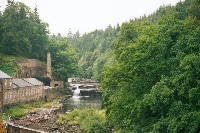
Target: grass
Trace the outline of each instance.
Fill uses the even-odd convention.
[[[26,111],[29,110],[36,110],[38,108],[54,108],[55,102],[58,102],[58,99],[56,99],[50,102],[39,101],[33,102],[26,104],[20,104],[13,106],[6,106],[4,109],[4,113],[0,113],[0,119],[6,120],[6,118],[7,120],[10,115],[11,117],[12,118],[18,118],[22,117],[26,115]]]

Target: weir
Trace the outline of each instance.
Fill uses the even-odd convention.
[[[71,90],[73,95],[64,103],[63,104],[63,111],[73,110],[74,109],[78,108],[78,109],[90,107],[92,108],[96,108],[100,109],[101,107],[102,97],[102,93],[100,89],[99,88],[99,83],[94,81],[92,83],[91,80],[86,79],[78,80],[78,81],[73,78],[73,80],[68,80],[69,88],[69,90]],[[91,81],[89,82],[84,82],[86,81]],[[79,79],[81,78],[76,78]]]

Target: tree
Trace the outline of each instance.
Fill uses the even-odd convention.
[[[53,74],[54,72],[55,77],[66,82],[68,78],[69,77],[73,75],[77,75],[79,70],[78,67],[78,61],[77,63],[78,58],[77,54],[74,50],[68,43],[66,38],[56,38],[58,37],[50,39],[52,40],[48,47],[48,51],[51,52],[52,58]]]
[[[9,1],[7,6],[3,14],[2,19],[2,49],[5,54],[16,55],[22,55],[28,57],[36,58],[41,59],[45,59],[46,53],[46,45],[48,42],[48,34],[47,25],[40,20],[36,9],[35,7],[35,11],[33,11],[28,7],[24,4],[20,2],[17,2]]]
[[[122,132],[175,132],[179,133],[186,132],[200,132],[200,112],[199,110],[200,106],[198,101],[200,100],[199,94],[200,68],[199,54],[200,50],[200,43],[199,39],[200,31],[200,24],[197,18],[190,17],[185,15],[190,13],[179,14],[183,9],[187,10],[192,5],[185,3],[178,5],[181,10],[177,10],[177,7],[166,8],[161,16],[157,13],[160,16],[154,16],[156,19],[152,22],[152,16],[139,19],[122,24],[119,35],[114,44],[114,50],[117,60],[115,64],[109,67],[103,69],[102,83],[103,99],[103,105],[112,124]]]
[[[73,36],[73,33],[69,32],[68,37],[69,43],[74,47],[76,51],[79,55],[79,65],[81,68],[83,77],[92,78],[99,80],[101,79],[101,72],[107,61],[114,59],[112,55],[108,57],[107,55],[110,53],[113,41],[119,31],[119,24],[117,28],[113,27],[110,25],[109,27],[104,30],[96,30],[90,33],[85,34],[81,36],[80,36],[79,32],[76,32]]]
[[[190,10],[190,12],[192,16],[198,18],[196,19],[200,19],[200,0],[192,0],[192,4],[189,10]]]

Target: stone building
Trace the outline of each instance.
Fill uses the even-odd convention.
[[[3,110],[3,87],[0,83],[0,112],[4,111]]]
[[[63,88],[64,88],[63,83],[63,81],[59,81],[53,80],[50,82],[50,87],[56,88],[54,87]]]
[[[14,104],[22,102],[26,102],[34,100],[38,100],[39,98],[44,97],[44,84],[40,81],[35,78],[28,78],[18,79],[14,79],[5,73],[1,71],[0,72],[0,111],[2,111],[4,105]]]
[[[46,86],[55,87],[63,88],[63,82],[61,81],[59,81],[53,76],[52,72],[51,59],[51,55],[49,51],[47,54],[47,62],[46,64],[36,59],[23,59],[18,61],[17,64],[17,65],[19,68],[17,72],[16,78],[29,78],[34,77],[44,82]]]
[[[11,90],[12,88],[12,77],[11,77],[5,73],[0,70],[0,110],[2,113],[4,102],[3,98],[4,100],[4,91]]]
[[[44,83],[35,78],[31,78],[34,77],[41,78],[45,79],[45,78],[49,80],[49,84],[47,85],[53,88],[63,88],[63,81],[58,81],[52,74],[51,60],[51,56],[49,52],[47,55],[47,65],[46,65],[40,61],[35,59],[25,59],[17,62],[19,69],[17,73],[16,78],[14,79],[7,74],[3,72],[0,69],[0,113],[3,109],[3,105],[13,104],[35,100],[37,100],[42,97],[44,97],[46,92],[50,93],[44,89]]]
[[[12,80],[13,78],[8,75],[0,70],[0,84],[2,84],[3,88],[4,89],[6,89],[2,91],[6,91],[12,89]]]

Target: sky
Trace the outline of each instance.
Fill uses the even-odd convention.
[[[24,3],[33,9],[37,6],[40,17],[43,21],[49,24],[49,29],[52,34],[56,34],[61,33],[62,36],[66,36],[70,29],[74,34],[77,30],[82,34],[90,32],[96,29],[106,29],[109,25],[116,26],[118,22],[121,26],[122,23],[131,19],[137,18],[144,15],[144,14],[148,15],[152,13],[157,10],[160,6],[165,5],[170,5],[168,4],[174,5],[181,0],[13,0],[15,1],[19,1]],[[0,0],[1,10],[5,7],[7,0]]]

